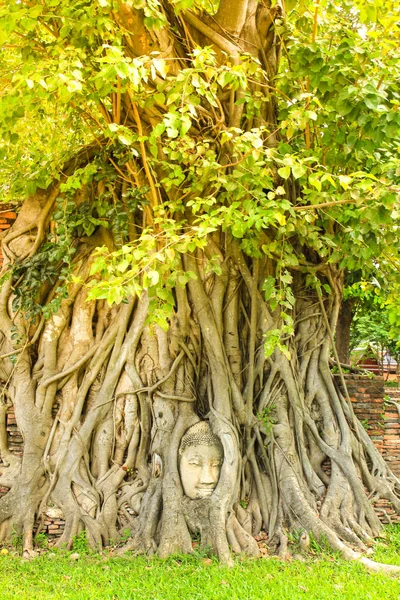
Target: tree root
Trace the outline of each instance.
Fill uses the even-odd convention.
[[[162,556],[193,552],[193,536],[200,536],[200,546],[209,548],[226,564],[232,564],[231,552],[259,557],[260,551],[254,537],[265,531],[271,544],[276,538],[280,558],[288,558],[288,531],[302,531],[303,553],[311,535],[326,542],[348,560],[359,560],[369,568],[394,573],[399,569],[379,565],[364,556],[381,527],[367,493],[388,499],[400,513],[400,481],[393,475],[354,415],[351,405],[337,390],[329,370],[329,355],[338,297],[304,296],[300,285],[293,314],[296,330],[289,343],[291,361],[277,348],[267,360],[262,350],[264,336],[279,323],[264,301],[260,289],[262,260],[251,267],[235,242],[213,236],[206,254],[185,255],[182,268],[196,274],[186,288],[176,290],[177,307],[168,331],[147,324],[150,301],[146,294],[111,309],[101,301],[86,303],[86,292],[81,283],[71,285],[69,297],[62,300],[58,313],[45,322],[31,346],[22,316],[12,314],[12,288],[6,285],[1,292],[0,319],[7,350],[12,349],[12,318],[19,324],[23,340],[15,366],[3,355],[7,400],[0,405],[1,482],[12,488],[0,501],[0,533],[5,540],[13,528],[23,535],[25,556],[33,556],[35,523],[49,503],[62,509],[66,528],[56,544],[70,548],[75,537],[85,529],[89,546],[96,550],[118,541],[125,526],[131,527],[131,539],[119,552],[131,551]],[[179,470],[178,452],[183,433],[198,420],[207,418],[225,453],[216,486],[210,497],[196,500],[185,497]],[[13,405],[24,443],[23,459],[14,458],[7,447],[6,408]],[[40,243],[54,198],[51,191],[33,245]],[[90,278],[90,258],[84,257],[76,268],[85,282]],[[221,269],[220,280],[207,266],[214,255]],[[36,227],[25,225],[14,232],[31,231]],[[325,458],[329,459],[330,473],[324,471]]]

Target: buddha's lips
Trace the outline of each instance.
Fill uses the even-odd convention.
[[[213,487],[199,487],[197,488],[199,493],[202,495],[211,495],[215,488],[214,489],[214,485]]]

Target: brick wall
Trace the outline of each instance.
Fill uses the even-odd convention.
[[[6,426],[8,438],[8,445],[10,452],[18,456],[22,456],[23,448],[23,439],[21,434],[18,429],[14,412],[12,409],[9,409],[6,416]]]
[[[383,377],[377,376],[373,378],[357,375],[345,375],[346,384],[350,398],[353,403],[354,411],[376,446],[388,462],[394,474],[400,477],[400,421],[399,414],[395,405],[390,402],[394,401],[400,402],[400,390],[389,388],[385,389]],[[336,381],[341,389],[340,379],[336,375]]]
[[[360,375],[345,375],[346,385],[350,398],[353,403],[354,411],[376,446],[384,457],[393,473],[400,478],[400,417],[396,406],[390,402],[394,401],[400,403],[400,390],[389,388],[385,390],[383,377],[377,375],[372,378]],[[379,500],[374,505],[375,509],[383,522],[395,522],[400,523],[400,515],[396,515],[389,501],[385,500]],[[340,388],[342,387],[339,376],[335,377]]]
[[[400,405],[400,389],[386,388],[385,393],[385,397],[383,405],[384,423],[384,433],[382,453],[394,474],[400,478],[400,413],[398,408],[395,404]]]
[[[360,375],[345,375],[346,386],[356,415],[361,422],[376,446],[377,446],[382,453],[383,448],[384,428],[384,415],[383,400],[385,395],[383,378],[379,376],[372,378]],[[335,378],[339,388],[343,391],[340,378],[337,374]]]

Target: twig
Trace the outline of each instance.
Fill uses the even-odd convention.
[[[292,207],[294,211],[308,210],[322,208],[339,205],[346,204],[354,204],[358,202],[358,200],[344,199],[342,200],[334,201],[323,203],[311,205],[303,206],[296,206]]]
[[[341,368],[349,370],[352,372],[357,373],[364,374],[368,374],[371,372],[366,369],[361,368],[359,367],[344,363],[340,362],[339,365],[340,363]],[[332,366],[338,366],[336,359],[330,358],[329,361]]]

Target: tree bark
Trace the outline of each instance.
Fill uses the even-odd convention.
[[[72,193],[57,183],[27,199],[12,229],[1,239],[5,260],[0,302],[2,405],[13,405],[24,443],[23,458],[12,457],[5,445],[4,426],[0,433],[1,467],[0,484],[11,488],[0,501],[0,540],[8,539],[12,531],[23,534],[25,556],[34,553],[34,533],[46,506],[56,505],[65,517],[65,530],[57,545],[70,547],[83,529],[91,547],[98,549],[116,541],[127,527],[132,535],[125,549],[163,556],[178,552],[192,552],[192,539],[195,535],[225,563],[232,564],[231,551],[256,556],[259,552],[254,537],[265,529],[271,546],[286,555],[288,529],[315,534],[349,558],[357,558],[381,528],[369,498],[373,495],[389,499],[398,511],[400,481],[392,474],[355,417],[350,402],[336,389],[328,363],[342,295],[342,272],[298,243],[298,253],[310,258],[300,266],[286,271],[292,282],[293,301],[288,310],[295,329],[286,336],[281,309],[265,299],[264,280],[277,270],[279,258],[245,251],[230,230],[220,226],[203,238],[208,243],[179,251],[179,240],[187,227],[196,227],[198,215],[192,208],[197,188],[182,193],[181,183],[172,187],[147,135],[167,109],[164,103],[147,104],[135,90],[116,88],[101,109],[108,123],[125,123],[137,137],[139,152],[124,155],[119,142],[109,139],[97,152],[95,144],[79,154],[62,174],[62,183],[71,183],[78,170],[101,161],[102,170]],[[272,9],[251,0],[237,3],[222,2],[214,19],[188,12],[174,18],[174,28],[147,29],[144,12],[123,3],[114,18],[124,40],[124,50],[129,60],[154,52],[171,61],[171,77],[176,78],[193,59],[194,40],[213,48],[220,64],[240,65],[240,52],[247,52],[261,64],[271,87],[278,68],[281,41],[273,22],[283,14],[277,3]],[[92,269],[99,242],[122,254],[145,236],[148,261],[164,250],[163,229],[171,220],[175,212],[186,215],[172,255],[179,255],[174,271],[188,277],[187,285],[171,284],[167,291],[171,310],[167,328],[154,321],[158,300],[151,285],[111,306],[103,299],[88,300],[87,291],[94,283],[101,285],[101,276]],[[55,226],[59,244],[63,230],[54,225],[60,200],[64,211],[67,199],[77,211],[85,200],[91,206],[105,194],[128,222],[125,233],[98,225],[90,237],[75,232],[71,245],[75,248],[66,295],[57,297],[59,281],[47,277],[35,290],[36,304],[54,309],[44,318],[29,318],[21,307],[20,289],[27,290],[33,271],[47,268],[47,254]],[[220,132],[231,126],[250,134],[255,125],[263,124],[267,131],[265,145],[273,149],[278,143],[275,96],[266,96],[256,119],[246,117],[243,88],[233,86],[212,104],[201,101],[193,128],[198,144],[204,138],[223,155],[221,176],[229,174],[238,159],[219,143]],[[207,420],[223,448],[223,461],[216,486],[210,497],[190,498],[184,494],[179,467],[179,450],[183,434],[199,420]],[[273,351],[265,354],[264,346],[270,332],[282,332]],[[263,230],[265,245],[278,238],[278,227]],[[296,182],[288,181],[288,197],[296,202]],[[189,182],[191,153],[183,166]],[[319,290],[329,286],[332,293],[324,298]],[[142,284],[149,270],[146,265],[139,277]],[[315,277],[315,289],[307,283],[310,273]],[[261,92],[257,81],[249,92]],[[170,14],[168,3],[163,3],[164,14]],[[57,275],[61,273],[62,260],[58,258]],[[161,277],[170,277],[160,266]],[[208,187],[200,192],[207,199]]]
[[[354,299],[348,299],[342,301],[339,313],[338,322],[336,330],[336,346],[339,359],[341,363],[349,365],[350,363],[350,331],[353,315]]]

